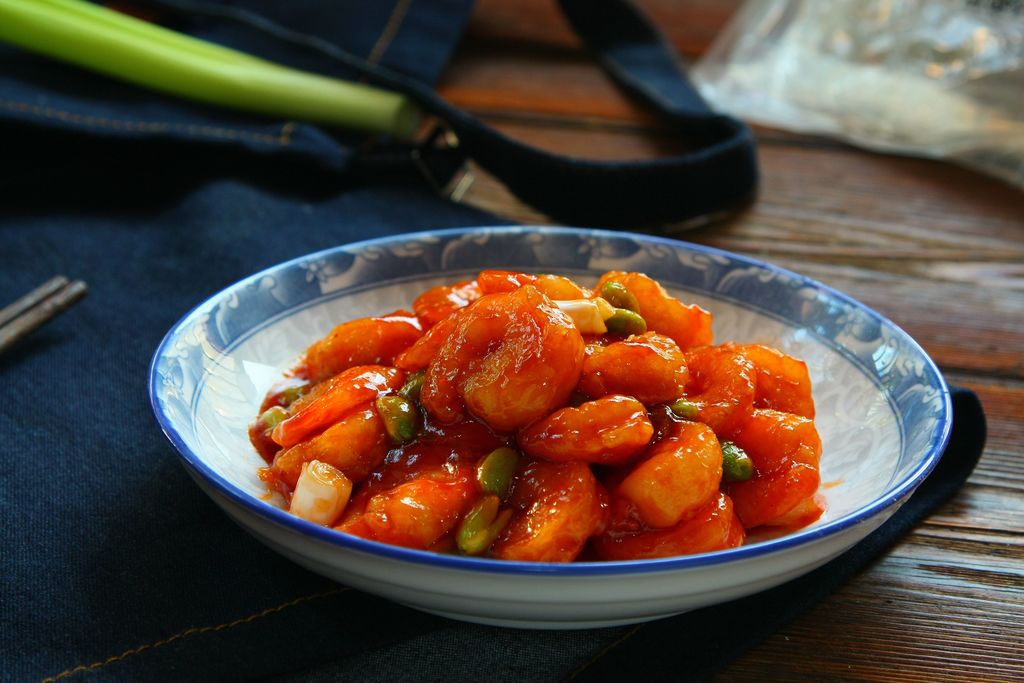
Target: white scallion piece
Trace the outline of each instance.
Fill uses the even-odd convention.
[[[608,330],[604,321],[611,317],[615,311],[614,307],[602,298],[589,299],[561,300],[554,301],[558,308],[568,315],[582,334],[603,334]]]
[[[317,524],[332,525],[338,518],[347,504],[352,490],[352,483],[341,471],[329,464],[316,460],[302,464],[302,469],[296,484],[289,509],[292,514]]]

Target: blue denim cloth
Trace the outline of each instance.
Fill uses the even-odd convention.
[[[984,423],[973,395],[959,395],[955,440],[937,472],[903,510],[859,548],[799,582],[742,601],[633,629],[534,633],[455,623],[339,587],[275,555],[231,523],[189,479],[149,413],[145,384],[148,361],[165,331],[196,302],[256,270],[299,255],[346,242],[404,231],[499,222],[484,213],[440,199],[421,181],[400,173],[373,184],[356,167],[362,137],[300,124],[255,118],[167,98],[8,49],[0,49],[0,137],[4,150],[0,186],[0,303],[10,301],[58,272],[89,282],[90,296],[0,359],[0,535],[0,679],[21,681],[56,676],[121,680],[226,680],[275,677],[299,680],[549,680],[641,674],[654,681],[704,677],[844,581],[958,487],[980,453]],[[468,2],[249,1],[202,4],[254,10],[293,29],[315,34],[362,60],[370,56],[426,89],[447,60],[468,11]],[[172,12],[175,27],[304,67],[345,75],[343,63],[289,52],[232,22]],[[186,0],[164,0],[151,5],[186,7]],[[626,636],[606,657],[601,652]]]

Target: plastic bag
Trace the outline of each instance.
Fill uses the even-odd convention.
[[[1024,0],[836,0],[830,3],[799,0],[750,0],[735,16],[692,72],[696,84],[713,107],[758,123],[799,132],[829,135],[875,150],[954,160],[1024,188]]]

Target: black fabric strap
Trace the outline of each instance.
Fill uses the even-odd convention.
[[[560,4],[567,18],[605,69],[620,85],[664,114],[672,117],[683,123],[697,124],[715,117],[706,103],[683,75],[683,68],[673,50],[650,22],[632,6],[620,0],[561,0]]]
[[[280,42],[328,57],[343,70],[360,74],[369,82],[405,93],[442,121],[459,137],[458,149],[422,147],[414,151],[415,165],[428,167],[435,183],[441,186],[458,163],[468,156],[502,181],[517,197],[545,214],[565,223],[601,227],[631,227],[678,221],[737,208],[754,199],[758,180],[755,140],[751,132],[741,121],[712,112],[685,76],[677,56],[653,25],[626,0],[560,0],[561,10],[613,80],[659,113],[667,132],[683,141],[690,150],[682,154],[650,160],[595,161],[555,154],[512,139],[438,96],[432,87],[379,65],[369,64],[329,42],[294,31],[238,7],[205,4],[191,0],[137,0],[196,15],[204,14],[233,19]],[[368,172],[379,173],[382,159],[395,170],[395,148],[378,146],[377,155],[363,159]],[[401,158],[409,159],[408,148]]]
[[[615,82],[650,105],[664,120],[669,131],[696,146],[685,154],[644,161],[595,161],[561,156],[515,141],[438,97],[433,91],[418,86],[407,90],[424,108],[447,122],[472,158],[505,183],[518,198],[562,222],[596,226],[625,227],[683,220],[740,206],[754,198],[758,176],[754,138],[742,122],[713,113],[685,77],[675,55],[653,26],[630,4],[622,0],[561,0],[560,4],[571,24]]]

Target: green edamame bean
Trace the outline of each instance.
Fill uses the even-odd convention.
[[[457,545],[462,552],[469,555],[478,555],[484,552],[494,541],[507,524],[512,515],[512,510],[499,511],[500,502],[497,496],[489,495],[483,498],[467,512],[462,521],[457,532]]]
[[[398,393],[399,396],[409,401],[418,402],[420,394],[425,378],[425,371],[420,371],[413,372],[408,375],[405,383]]]
[[[482,490],[486,493],[495,495],[504,500],[508,496],[512,482],[512,478],[519,461],[519,455],[514,449],[504,447],[496,449],[482,459],[477,466],[477,477]]]
[[[387,395],[378,397],[376,404],[377,411],[383,422],[387,433],[394,443],[399,444],[406,443],[415,437],[419,421],[419,412],[411,402],[397,395]]]
[[[669,408],[678,416],[691,420],[697,417],[699,410],[698,404],[685,398],[680,398],[669,404]]]
[[[639,303],[635,295],[627,288],[618,282],[610,281],[604,283],[601,287],[599,295],[614,306],[620,308],[635,312],[639,312]]]
[[[642,334],[647,331],[646,320],[636,312],[623,308],[617,308],[614,314],[609,318],[604,321],[609,333],[624,336],[628,336],[638,334]]]
[[[722,441],[721,446],[723,457],[723,480],[729,482],[747,481],[752,478],[755,469],[752,459],[746,454],[744,450],[731,441]]]
[[[268,430],[272,429],[289,417],[287,409],[281,406],[272,406],[265,411],[260,415],[259,419],[265,426]]]
[[[302,384],[288,387],[281,392],[279,400],[282,405],[289,406],[299,398],[307,393],[310,388],[309,384]]]

